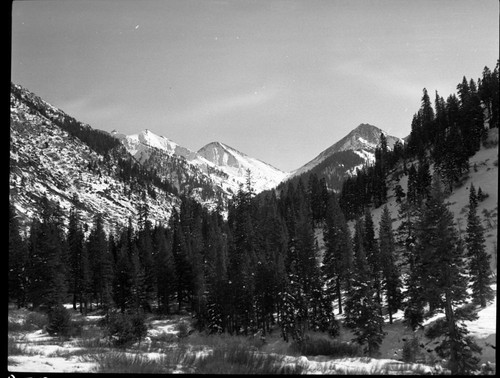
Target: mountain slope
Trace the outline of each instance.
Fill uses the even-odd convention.
[[[165,189],[153,175],[136,176],[133,169],[133,159],[119,143],[113,144],[114,138],[108,139],[109,145],[105,146],[101,142],[106,139],[107,133],[91,129],[90,126],[78,122],[32,93],[19,86],[12,85],[10,104],[10,156],[9,197],[21,218],[20,223],[25,226],[33,217],[39,217],[41,199],[44,195],[50,200],[59,203],[66,219],[70,209],[74,206],[80,210],[83,222],[91,226],[93,215],[102,212],[107,229],[112,230],[116,225],[125,226],[130,216],[134,225],[140,206],[148,205],[150,220],[166,222],[174,207],[179,206],[180,201],[173,193]],[[84,132],[86,136],[81,139],[73,135]],[[92,144],[92,139],[99,140],[96,145]],[[87,139],[89,143],[84,143],[82,139]],[[73,134],[63,129],[71,130]]]

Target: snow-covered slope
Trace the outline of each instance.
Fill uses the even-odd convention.
[[[449,205],[449,209],[454,215],[456,225],[464,237],[466,232],[470,185],[472,182],[477,191],[480,187],[487,197],[478,203],[478,214],[482,219],[485,232],[486,249],[492,255],[491,266],[496,275],[497,265],[498,211],[498,128],[488,130],[488,147],[482,146],[480,150],[469,159],[469,170],[461,186],[455,187],[447,199]],[[408,176],[404,175],[402,167],[396,167],[389,175],[387,182],[387,205],[393,220],[393,229],[397,229],[401,223],[398,217],[399,206],[396,202],[394,189],[399,183],[406,194],[407,191]],[[371,210],[371,212],[377,236],[383,206]],[[352,232],[354,228],[354,222],[350,222]],[[433,164],[430,169],[432,175],[433,169]]]

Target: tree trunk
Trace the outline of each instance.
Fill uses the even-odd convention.
[[[455,322],[453,310],[451,302],[450,294],[446,292],[445,296],[446,300],[446,306],[445,311],[446,317],[448,324],[448,329],[450,341],[450,358],[449,365],[452,375],[459,374],[458,369],[458,348],[460,347],[457,343],[456,327]]]
[[[339,314],[342,314],[342,305],[341,290],[341,286],[340,277],[337,277],[336,280],[336,286],[337,294],[339,309]]]

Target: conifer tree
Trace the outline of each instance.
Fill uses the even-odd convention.
[[[401,286],[399,270],[397,266],[395,251],[395,242],[393,233],[391,216],[387,206],[385,204],[380,222],[379,231],[379,248],[380,252],[383,277],[383,283],[382,287],[385,291],[390,324],[392,324],[392,316],[401,306],[401,301],[402,297],[401,292]]]
[[[94,217],[94,222],[88,238],[87,247],[88,251],[92,292],[96,301],[107,311],[113,306],[113,271],[114,259],[110,252],[110,247],[106,233],[104,229],[104,223],[102,214],[98,213]]]
[[[175,294],[177,277],[176,279],[175,262],[172,250],[172,243],[167,240],[167,232],[162,226],[156,226],[153,232],[154,248],[154,262],[156,278],[157,295],[157,299],[160,313],[170,314],[170,302]]]
[[[143,293],[144,299],[141,305],[144,311],[150,312],[152,311],[151,304],[156,295],[155,290],[155,273],[153,255],[152,226],[151,221],[147,219],[148,215],[147,212],[140,217],[139,228],[137,235],[137,241],[139,256],[139,261],[144,273]]]
[[[371,277],[370,278],[376,294],[376,299],[380,307],[380,315],[382,315],[382,309],[381,305],[382,301],[381,289],[382,273],[381,258],[375,236],[373,221],[368,207],[365,211],[363,226],[363,231],[364,233],[362,237],[364,253],[365,253]]]
[[[80,312],[86,315],[88,306],[90,287],[90,277],[88,253],[84,240],[85,238],[81,224],[79,212],[76,208],[71,208],[69,218],[67,240],[69,256],[69,261],[68,278],[70,282],[70,289],[73,295],[73,309],[77,309],[77,302],[80,302]]]
[[[27,279],[26,275],[27,253],[26,243],[21,236],[19,224],[13,204],[9,202],[9,264],[8,287],[9,300],[15,300],[18,308],[20,308],[26,304]]]
[[[135,232],[129,217],[128,227],[123,229],[120,233],[116,253],[115,273],[113,279],[113,300],[122,313],[130,309],[137,310],[139,307],[141,294],[140,290],[141,282],[140,270],[137,246],[135,242]]]
[[[350,233],[345,219],[335,196],[332,196],[327,203],[326,217],[324,231],[325,253],[323,259],[322,271],[327,287],[327,293],[330,297],[334,297],[338,300],[339,314],[342,314],[343,305],[342,302],[342,289],[347,287],[349,280],[349,273],[352,266],[352,245]]]
[[[481,224],[480,218],[477,214],[477,199],[474,186],[471,182],[469,201],[469,209],[467,227],[467,234],[465,239],[467,250],[467,256],[469,259],[469,271],[471,283],[473,301],[484,308],[489,300],[493,299],[494,295],[490,285],[491,284],[490,258],[485,249],[484,229]]]
[[[172,231],[172,253],[174,257],[177,282],[177,290],[176,288],[178,307],[179,312],[182,308],[183,304],[188,301],[191,294],[192,284],[192,268],[190,260],[189,262],[188,248],[180,222],[179,215],[175,209],[174,210],[170,220],[170,228]]]
[[[63,252],[65,239],[63,231],[62,212],[58,204],[50,202],[47,197],[43,197],[41,203],[41,222],[33,220],[30,233],[28,274],[29,280],[29,299],[35,308],[41,305],[45,305],[50,311],[64,302],[67,290],[66,277],[66,257]]]
[[[277,303],[279,289],[281,284],[286,277],[286,273],[284,263],[284,258],[286,255],[288,243],[285,223],[279,214],[276,196],[274,192],[271,192],[256,198],[259,202],[257,208],[257,212],[255,228],[258,243],[257,250],[257,264],[255,278],[255,297],[258,314],[258,324],[264,335],[270,330],[270,326],[275,320],[275,313],[278,314],[279,310]]]
[[[228,262],[227,239],[227,233],[223,226],[222,215],[217,211],[210,214],[207,220],[204,241],[205,247],[205,273],[207,284],[207,328],[213,333],[221,333],[225,331],[227,327],[226,321],[227,311],[227,267]]]
[[[446,205],[439,175],[435,174],[433,178],[430,197],[426,203],[422,214],[418,222],[418,229],[415,249],[419,256],[419,264],[416,269],[422,272],[420,285],[423,289],[424,296],[428,299],[431,309],[441,308],[445,310],[446,324],[443,331],[446,338],[443,345],[447,345],[449,358],[449,364],[452,375],[464,373],[464,361],[465,351],[471,349],[471,340],[467,338],[467,329],[461,321],[465,319],[470,320],[470,314],[465,314],[457,309],[464,304],[468,296],[466,289],[468,282],[464,262],[465,253],[462,242],[455,227],[452,214]]]
[[[370,356],[376,356],[384,337],[384,333],[382,329],[383,323],[383,318],[380,314],[380,305],[377,300],[376,296],[376,292],[373,288],[370,269],[367,262],[364,246],[362,223],[359,219],[356,224],[354,239],[354,254],[353,271],[351,275],[351,283],[350,288],[347,293],[345,304],[345,325],[353,330],[355,336],[354,340],[364,347],[365,352]]]

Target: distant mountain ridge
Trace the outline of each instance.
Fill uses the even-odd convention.
[[[190,150],[163,136],[158,135],[147,129],[137,134],[125,135],[113,131],[112,135],[119,139],[129,153],[143,164],[151,157],[152,150],[161,150],[171,158],[183,158],[198,171],[207,176],[207,180],[212,180],[214,185],[222,189],[227,196],[237,192],[240,184],[245,184],[249,170],[253,188],[257,193],[275,187],[288,174],[280,170],[220,142],[212,142],[202,147],[196,152]]]
[[[195,151],[182,146],[166,137],[158,135],[147,129],[135,134],[127,135],[94,129],[89,125],[78,121],[21,86],[11,84],[11,173],[10,177],[11,197],[17,208],[29,218],[36,214],[36,200],[43,195],[48,195],[68,212],[74,195],[80,199],[79,205],[85,212],[85,220],[90,223],[92,212],[104,212],[110,223],[124,223],[129,216],[135,217],[139,207],[146,203],[150,209],[151,219],[164,222],[180,202],[179,195],[190,196],[211,210],[220,205],[224,208],[228,201],[247,180],[249,171],[253,189],[257,193],[278,187],[283,181],[314,173],[328,177],[330,189],[336,189],[345,176],[355,174],[355,169],[373,161],[374,152],[382,130],[372,125],[362,124],[302,167],[289,174],[220,142],[212,142]],[[398,139],[387,135],[388,144],[391,148]],[[140,183],[146,176],[149,181]],[[144,167],[141,173],[138,166]]]

